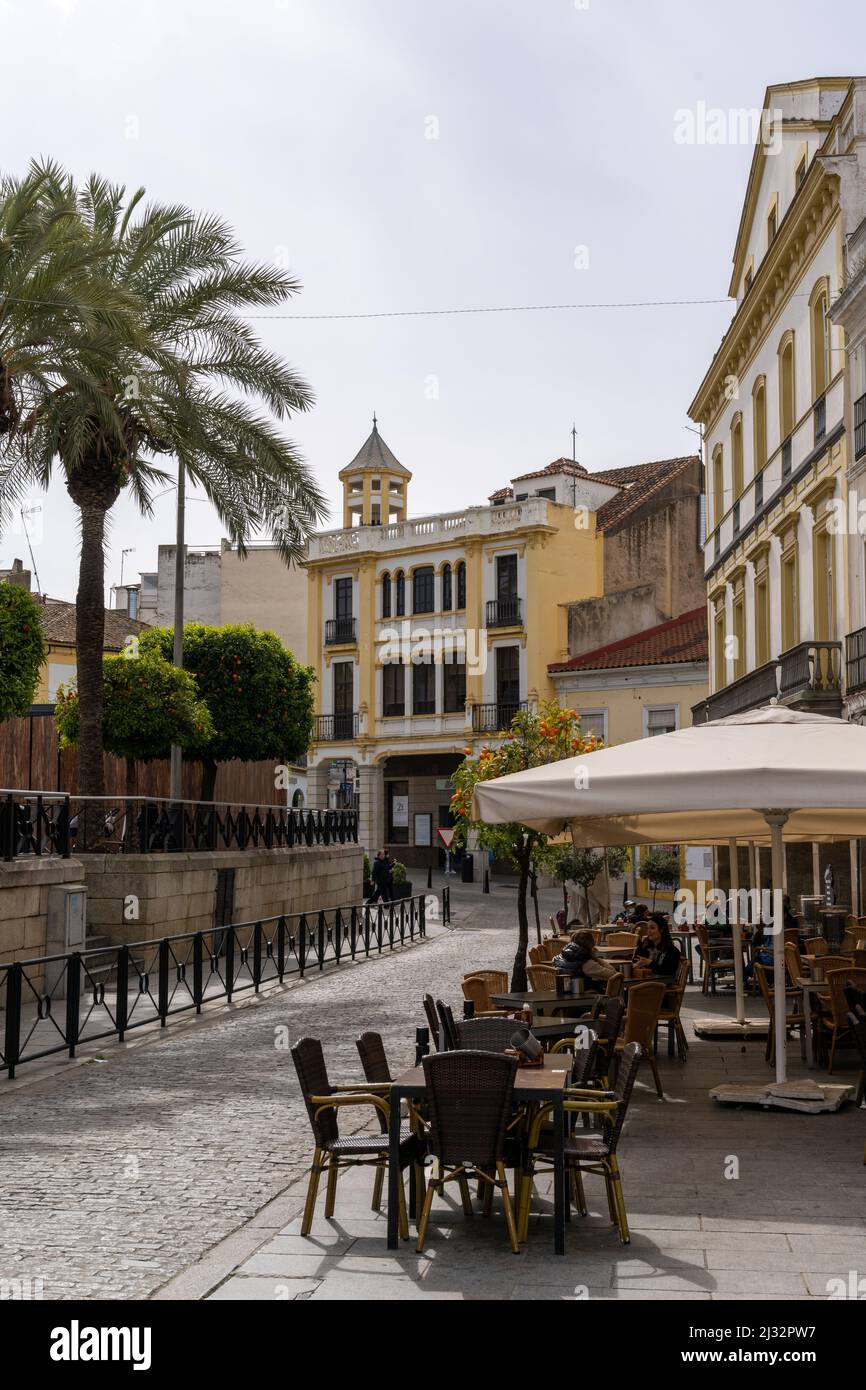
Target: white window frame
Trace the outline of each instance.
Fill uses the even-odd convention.
[[[647,737],[651,736],[649,732],[649,716],[650,712],[667,711],[672,710],[674,715],[674,731],[680,730],[680,708],[679,703],[666,702],[657,704],[645,704],[642,708],[643,737]]]
[[[602,707],[592,708],[580,706],[576,707],[575,711],[581,718],[581,735],[584,736],[583,717],[601,717],[603,722],[603,739],[606,745],[609,741],[609,711],[607,707]]]

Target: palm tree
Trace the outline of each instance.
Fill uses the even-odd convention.
[[[75,185],[56,163],[33,161],[23,179],[0,176],[0,441],[7,442],[18,426],[37,385],[44,390],[57,380],[62,364],[70,375],[83,368],[82,351],[88,335],[107,323],[119,329],[123,313],[130,307],[130,296],[102,273],[111,243],[86,234],[80,222]]]
[[[103,795],[102,724],[102,667],[104,624],[104,540],[106,516],[124,488],[129,488],[144,515],[150,515],[153,486],[164,484],[168,476],[154,460],[171,454],[208,496],[241,554],[254,533],[268,533],[287,563],[297,559],[326,508],[306,463],[274,423],[312,406],[311,389],[279,357],[265,349],[237,310],[282,303],[300,287],[292,277],[276,269],[244,262],[232,231],[223,221],[179,206],[142,205],[143,189],[125,201],[125,190],[93,176],[77,193],[78,218],[93,247],[113,244],[106,270],[114,287],[138,303],[132,323],[116,314],[100,316],[100,332],[89,335],[83,354],[83,368],[37,385],[29,411],[20,418],[8,463],[0,464],[0,490],[17,491],[34,480],[46,487],[58,458],[68,492],[81,514],[81,547],[76,627],[80,713],[79,793]]]

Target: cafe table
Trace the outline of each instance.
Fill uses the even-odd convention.
[[[556,991],[540,991],[517,991],[490,995],[492,1007],[510,1010],[517,1010],[527,1005],[540,1014],[551,1011],[570,1010],[581,1012],[589,1009],[599,996],[595,991],[586,991],[582,994],[559,995]]]
[[[566,1188],[565,1184],[564,1139],[565,1132],[563,1103],[570,1078],[570,1059],[560,1054],[545,1054],[543,1067],[519,1067],[515,1075],[514,1100],[516,1105],[539,1103],[552,1106],[554,1170],[554,1248],[557,1255],[565,1255]],[[402,1180],[399,1158],[401,1127],[401,1102],[404,1098],[422,1102],[427,1094],[423,1065],[407,1071],[392,1081],[390,1093],[389,1153],[387,1224],[387,1249],[398,1249],[398,1185]]]

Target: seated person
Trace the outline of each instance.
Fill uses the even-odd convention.
[[[631,929],[640,930],[640,924],[646,924],[650,912],[645,903],[637,903],[632,900],[627,900],[622,911],[615,919],[617,925],[625,926]]]
[[[675,977],[682,960],[682,956],[678,946],[672,939],[669,924],[665,914],[657,912],[650,915],[645,936],[636,948],[634,956],[635,967],[640,967],[640,972],[655,976]]]
[[[581,976],[590,988],[600,991],[604,991],[608,979],[617,972],[616,967],[597,956],[595,949],[595,942],[591,931],[580,930],[573,933],[569,944],[554,959],[553,964],[556,969],[573,977]]]

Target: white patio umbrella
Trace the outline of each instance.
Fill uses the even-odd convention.
[[[479,784],[474,797],[474,817],[489,823],[518,822],[552,835],[569,828],[576,846],[593,847],[685,841],[722,842],[770,837],[774,896],[774,932],[783,940],[780,906],[783,880],[783,840],[844,839],[866,836],[866,728],[833,718],[772,705],[668,734],[630,742]],[[785,999],[782,949],[776,950],[775,1005],[776,1074],[779,1082],[786,1079]]]

